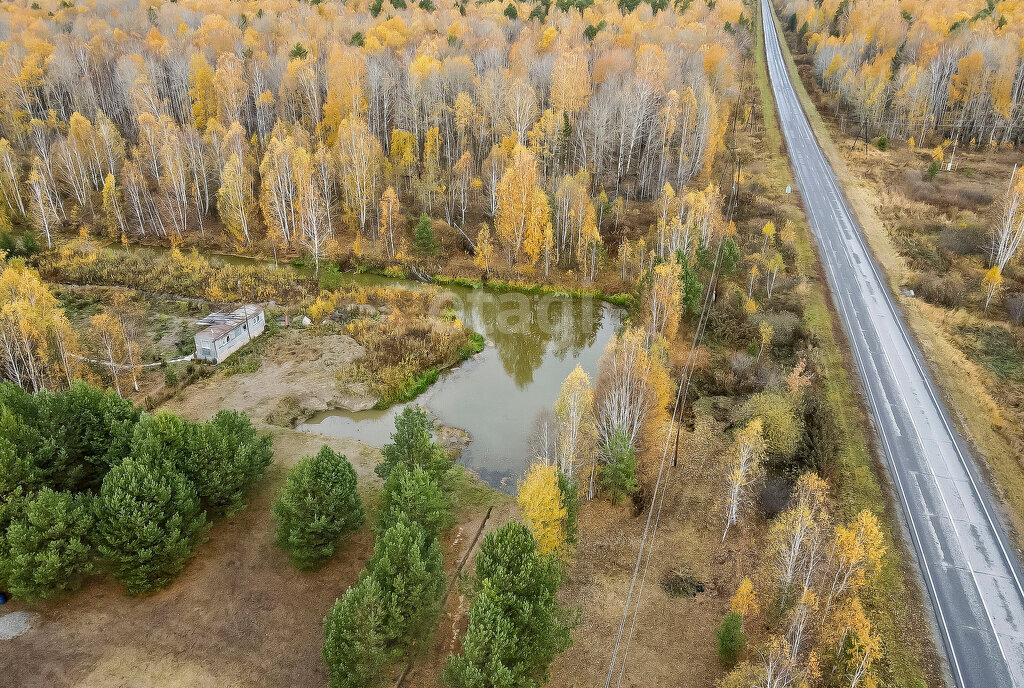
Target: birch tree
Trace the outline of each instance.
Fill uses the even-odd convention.
[[[749,503],[751,490],[751,486],[763,476],[765,455],[765,445],[761,419],[755,418],[739,431],[733,445],[727,465],[727,485],[726,522],[722,540],[724,542],[730,527],[738,523],[741,512]]]
[[[217,208],[220,216],[236,245],[249,246],[252,241],[250,228],[256,205],[252,192],[253,186],[253,174],[240,155],[235,152],[225,163],[221,176],[221,184],[217,193]]]
[[[1003,203],[1003,211],[1000,223],[995,228],[992,239],[992,247],[990,253],[990,267],[998,268],[998,274],[1002,274],[1007,264],[1015,257],[1024,241],[1024,172],[1015,167],[1011,176],[1009,185]]]
[[[560,470],[567,475],[572,476],[576,473],[577,466],[582,466],[584,470],[593,465],[596,453],[597,427],[594,415],[593,396],[589,376],[578,364],[564,381],[554,408],[557,421],[557,460]]]

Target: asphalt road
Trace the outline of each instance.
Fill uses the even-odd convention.
[[[981,477],[968,448],[956,432],[858,226],[833,173],[814,136],[785,68],[768,0],[761,0],[769,75],[794,172],[824,264],[832,295],[850,344],[895,488],[901,501],[955,683],[966,688],[1024,687],[1024,592],[1019,563],[996,513],[996,504]]]

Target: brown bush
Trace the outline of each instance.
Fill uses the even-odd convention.
[[[916,172],[907,172],[904,188],[907,196],[912,200],[926,203],[938,209],[974,210],[992,203],[993,197],[982,190],[959,188],[953,183],[948,184],[937,180],[931,181],[924,179]]]
[[[1009,295],[1006,299],[1006,311],[1011,322],[1017,325],[1024,324],[1024,292],[1017,292]]]
[[[957,308],[963,305],[968,293],[968,289],[962,277],[956,273],[948,273],[942,276],[931,274],[919,274],[910,281],[911,287],[917,295],[930,303],[950,308]]]
[[[950,225],[943,229],[938,238],[939,246],[952,253],[959,255],[985,254],[988,248],[989,240],[985,229],[977,226],[956,226]]]

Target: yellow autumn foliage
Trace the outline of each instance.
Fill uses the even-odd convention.
[[[557,469],[554,465],[534,464],[528,470],[520,485],[517,499],[524,521],[535,537],[539,554],[557,554],[564,557],[569,553],[566,530],[567,511],[563,503],[558,485]]]

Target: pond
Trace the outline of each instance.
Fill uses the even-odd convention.
[[[625,311],[594,298],[497,292],[460,286],[437,287],[413,281],[366,274],[341,274],[342,284],[437,290],[438,296],[433,310],[438,313],[446,306],[454,309],[467,327],[484,335],[487,345],[481,353],[442,374],[437,381],[412,403],[423,405],[439,424],[466,431],[470,439],[459,460],[493,487],[513,493],[518,479],[532,460],[531,437],[538,414],[552,408],[564,379],[578,363],[594,380],[600,355],[622,322]],[[358,440],[379,447],[389,442],[396,416],[406,405],[398,404],[387,409],[352,412],[338,410],[319,413],[297,426],[299,430]],[[261,260],[242,256],[206,253],[206,257],[229,263],[244,263]],[[167,248],[133,246],[132,250],[160,254]],[[283,267],[308,275],[310,268]]]
[[[578,363],[594,378],[601,353],[623,320],[624,311],[592,298],[500,293],[463,287],[441,287],[439,302],[449,302],[467,327],[483,334],[488,344],[481,353],[458,366],[443,372],[438,381],[413,402],[426,408],[440,424],[465,430],[471,438],[459,461],[492,486],[510,493],[516,489],[516,482],[531,461],[531,435],[537,415],[553,406],[565,378]],[[394,419],[405,405],[397,405],[385,410],[323,412],[298,425],[298,429],[338,437],[355,438],[377,447],[387,443],[394,428]],[[348,275],[345,280],[367,284],[424,288],[419,284],[363,275]]]

